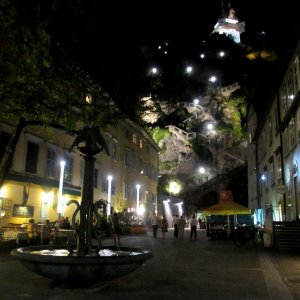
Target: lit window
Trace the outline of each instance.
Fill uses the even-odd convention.
[[[133,134],[132,136],[132,140],[134,144],[137,144],[137,138],[136,134]]]

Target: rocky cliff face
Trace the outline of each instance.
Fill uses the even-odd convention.
[[[183,191],[192,190],[203,184],[213,178],[218,174],[225,174],[229,171],[241,165],[245,164],[247,144],[242,134],[241,115],[241,111],[242,103],[230,98],[237,86],[236,84],[230,93],[230,88],[223,88],[226,94],[222,94],[221,88],[217,93],[206,96],[202,98],[202,105],[189,103],[178,103],[172,107],[164,105],[162,105],[162,110],[165,115],[165,119],[173,123],[172,125],[166,124],[169,133],[162,137],[158,143],[162,151],[159,158],[160,162],[159,175],[179,180],[182,183]],[[185,109],[188,115],[183,114],[180,110]],[[172,114],[174,118],[167,118]],[[199,171],[202,166],[202,172]],[[164,107],[168,107],[167,111]]]

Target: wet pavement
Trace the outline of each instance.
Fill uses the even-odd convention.
[[[300,300],[300,253],[285,253],[267,250],[259,243],[255,245],[249,243],[238,249],[231,240],[212,240],[207,237],[205,231],[198,231],[198,240],[189,240],[189,230],[186,230],[184,240],[173,239],[173,231],[169,230],[166,239],[162,239],[160,231],[156,240],[151,236],[151,232],[146,235],[121,236],[122,246],[140,248],[153,251],[154,257],[133,272],[125,276],[112,280],[98,288],[76,289],[67,289],[55,286],[52,281],[31,272],[23,267],[20,262],[14,259],[7,253],[0,253],[0,299],[10,300],[39,299],[63,300],[90,299],[123,299],[152,299],[173,299],[223,299],[238,300],[249,299],[281,299],[288,300],[293,299]],[[112,239],[104,240],[104,245],[113,245]]]

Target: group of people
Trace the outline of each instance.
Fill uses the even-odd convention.
[[[39,226],[35,223],[34,219],[30,219],[27,227],[28,237],[28,243],[31,245],[36,245],[40,244],[45,245],[49,245],[50,240],[53,236],[53,230],[55,230],[54,226],[51,224],[49,220],[46,220],[45,223],[40,226]]]
[[[153,234],[153,238],[157,238],[158,228],[160,227],[162,231],[162,236],[165,240],[166,232],[168,232],[168,223],[164,215],[160,221],[158,217],[155,213],[151,218],[151,222]],[[179,215],[174,215],[172,225],[174,229],[174,238],[177,239],[183,240],[184,238],[184,231],[186,227],[187,223],[184,217],[182,215],[179,219]],[[198,222],[195,216],[196,215],[193,215],[191,220],[190,221],[190,237],[191,241],[192,239],[197,240],[197,226]]]
[[[161,220],[159,220],[157,215],[155,214],[154,214],[151,219],[151,223],[153,232],[153,237],[156,238],[157,238],[158,227],[160,226],[162,230],[162,236],[165,240],[166,232],[168,232],[168,223],[164,215]]]
[[[28,239],[28,243],[31,245],[37,245],[41,244],[44,245],[48,245],[50,241],[54,239],[55,235],[55,233],[59,231],[61,229],[71,229],[71,225],[69,221],[68,217],[65,217],[61,216],[57,221],[53,222],[51,222],[47,219],[44,223],[38,224],[36,223],[34,219],[30,219],[27,226]]]

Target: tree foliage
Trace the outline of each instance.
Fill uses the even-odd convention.
[[[107,124],[117,120],[121,116],[121,112],[111,98],[87,71],[72,57],[67,55],[57,42],[51,28],[51,22],[53,15],[57,10],[58,2],[54,1],[50,3],[40,0],[35,1],[1,0],[0,6],[0,120],[15,123],[16,128],[7,147],[6,155],[3,156],[0,167],[0,185],[2,185],[8,166],[9,161],[23,128],[30,125],[52,127],[75,132],[81,126],[96,126],[101,128]]]

